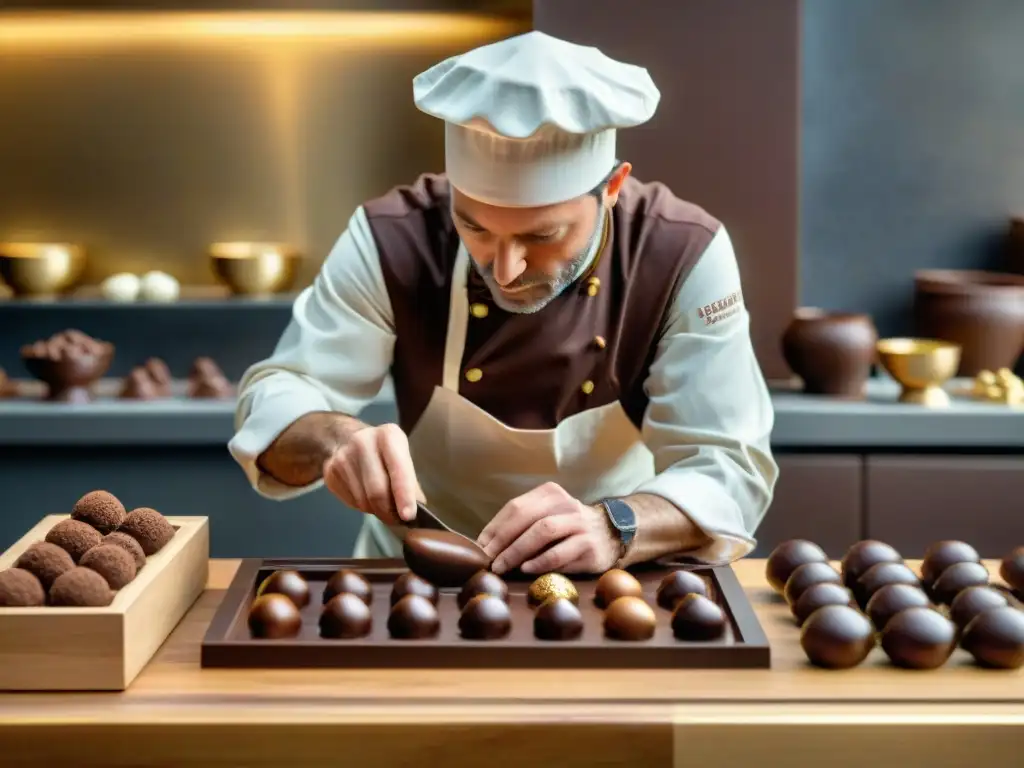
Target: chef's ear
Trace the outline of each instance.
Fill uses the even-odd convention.
[[[619,193],[623,184],[628,177],[632,169],[631,163],[626,162],[621,162],[610,175],[605,186],[605,201],[608,206],[612,207],[616,204]]]

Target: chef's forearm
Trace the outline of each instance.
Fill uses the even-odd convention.
[[[680,509],[663,497],[651,494],[637,494],[623,499],[634,510],[637,520],[637,533],[626,554],[621,565],[626,566],[650,561],[660,557],[697,549],[707,544],[709,539]]]
[[[355,418],[344,414],[329,412],[314,412],[301,417],[283,431],[257,459],[259,469],[283,485],[295,487],[304,487],[320,479],[324,462],[355,433],[367,425]]]

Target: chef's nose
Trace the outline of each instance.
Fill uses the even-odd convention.
[[[493,266],[494,279],[502,286],[509,285],[526,270],[525,255],[525,249],[513,240],[498,243]]]

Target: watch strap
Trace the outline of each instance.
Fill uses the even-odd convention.
[[[637,532],[637,522],[635,512],[629,504],[620,499],[604,499],[600,503],[604,508],[612,527],[618,532],[621,544],[620,559],[625,555]]]

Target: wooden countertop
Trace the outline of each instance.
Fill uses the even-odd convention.
[[[828,759],[830,766],[863,766],[866,744],[887,763],[963,766],[981,755],[1008,766],[1024,747],[1024,673],[978,670],[960,650],[945,668],[931,672],[902,671],[889,666],[878,649],[863,666],[844,672],[821,671],[807,665],[787,609],[764,584],[762,560],[743,560],[734,566],[755,607],[772,647],[772,670],[595,671],[591,670],[445,671],[413,670],[204,670],[199,667],[199,644],[238,562],[213,560],[207,590],[131,688],[123,694],[0,694],[0,755],[17,756],[19,764],[152,765],[421,765],[426,757],[452,765],[687,765],[713,760],[719,765],[766,764],[764,755],[811,760]]]

